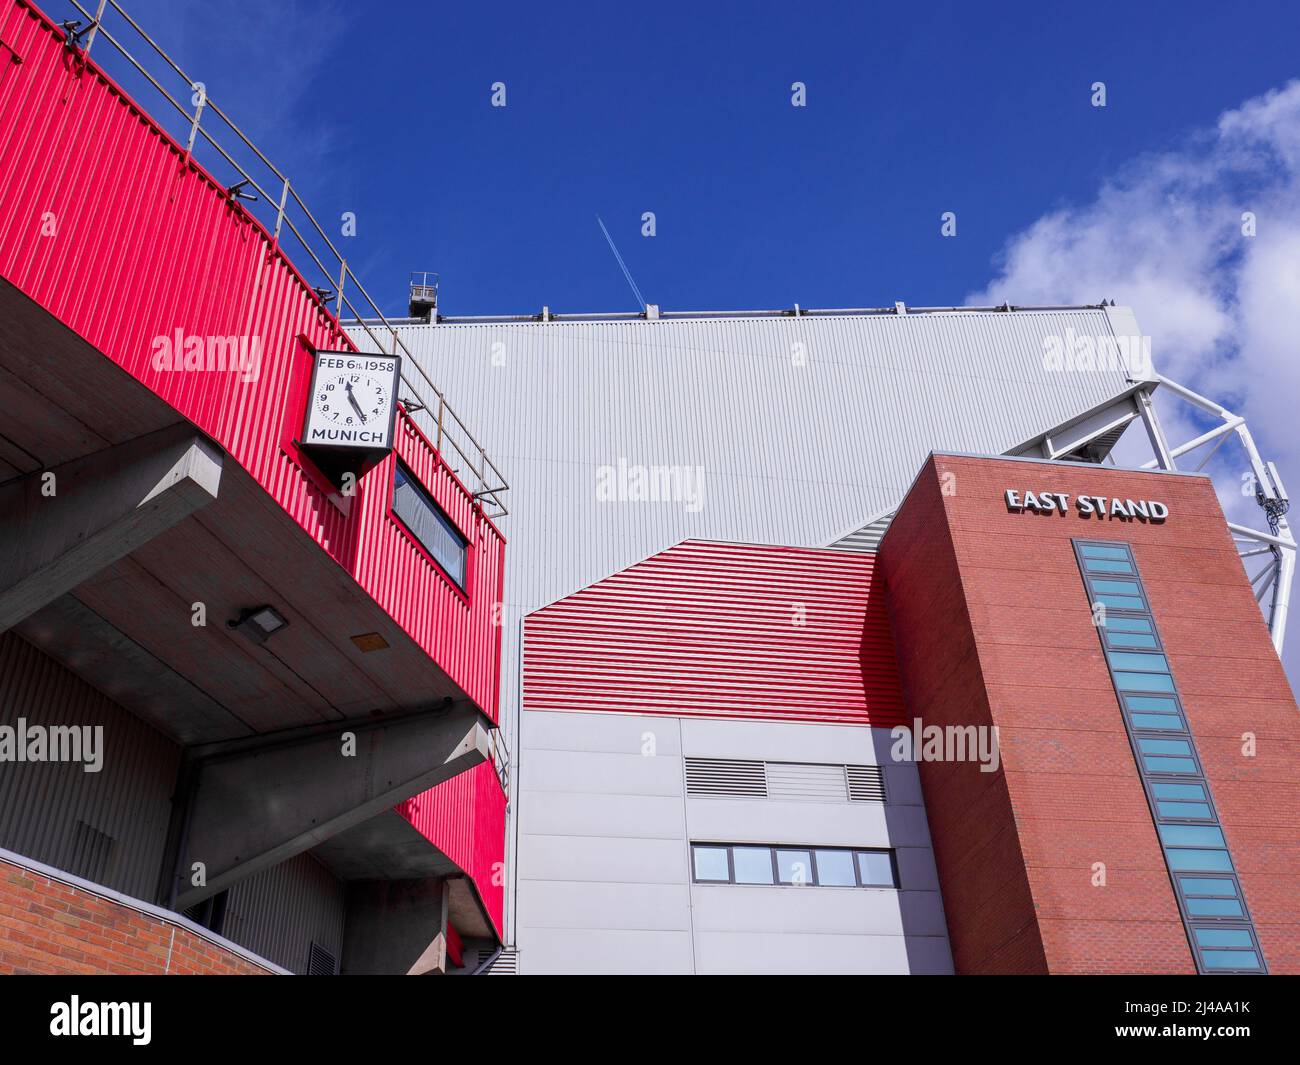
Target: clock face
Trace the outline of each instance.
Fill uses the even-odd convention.
[[[391,448],[400,359],[393,356],[321,351],[317,353],[308,403],[302,443],[308,446],[371,451]]]
[[[346,372],[322,377],[317,384],[318,392],[314,401],[321,416],[333,424],[350,426],[369,424],[387,419],[390,401],[387,383],[379,380],[369,374],[354,372]]]

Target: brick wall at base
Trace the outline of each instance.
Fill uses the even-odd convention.
[[[271,972],[175,923],[0,859],[0,975],[41,974],[78,975],[126,974],[225,975],[263,975]]]

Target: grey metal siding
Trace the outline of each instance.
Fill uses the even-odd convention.
[[[311,945],[314,941],[334,957],[336,968],[341,958],[346,908],[346,886],[308,853],[303,853],[234,886],[230,891],[222,935],[295,973],[306,974]]]
[[[146,901],[155,899],[173,791],[181,754],[179,747],[15,634],[0,635],[0,725],[13,726],[21,716],[30,725],[103,726],[103,767],[98,773],[86,773],[80,764],[0,762],[0,847]]]
[[[521,973],[847,972],[862,973],[952,972],[946,929],[916,767],[887,761],[889,731],[861,727],[624,715],[530,712],[523,719],[521,774],[518,943]],[[689,869],[691,840],[825,846],[893,847],[897,856],[902,890],[693,884]],[[887,781],[889,802],[851,802],[844,787],[835,799],[687,796],[684,757],[823,764],[846,756],[863,765],[879,765]],[[654,755],[645,754],[647,732],[655,735]]]

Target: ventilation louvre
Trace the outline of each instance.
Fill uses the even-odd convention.
[[[687,757],[686,762],[687,793],[697,795],[767,797],[767,785],[764,761],[693,758]]]
[[[849,765],[845,767],[850,802],[886,802],[886,797],[883,771],[879,766]]]
[[[801,801],[840,802],[886,802],[883,770],[879,766],[815,763],[767,762],[755,760],[723,759],[687,757],[685,761],[687,794],[700,796],[765,798]]]
[[[333,955],[318,944],[314,942],[310,944],[307,975],[336,975],[336,961]]]
[[[519,976],[518,961],[518,949],[514,947],[508,947],[503,949],[501,953],[487,970],[486,975],[496,976],[500,975]]]

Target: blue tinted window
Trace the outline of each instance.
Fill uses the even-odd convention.
[[[1174,692],[1175,688],[1171,677],[1167,674],[1149,674],[1114,671],[1114,675],[1117,687],[1125,691],[1150,692]]]
[[[1226,899],[1190,898],[1185,901],[1189,912],[1193,917],[1211,917],[1240,918],[1244,917],[1244,910],[1241,903],[1236,899]]]
[[[1189,877],[1180,877],[1179,880],[1184,892],[1189,895],[1215,895],[1236,897],[1237,893],[1235,885],[1231,879],[1221,878]]]
[[[1136,597],[1102,593],[1096,596],[1097,601],[1110,608],[1116,609],[1143,610],[1145,606],[1142,600]]]
[[[1117,616],[1107,618],[1105,627],[1112,632],[1149,633],[1154,632],[1151,620],[1147,618]]]
[[[1109,593],[1133,596],[1141,595],[1138,582],[1131,580],[1093,578],[1092,583],[1093,590],[1099,593]]]
[[[1203,947],[1235,948],[1250,948],[1254,946],[1252,937],[1248,931],[1244,929],[1197,928],[1194,933],[1198,944]]]
[[[1171,825],[1160,825],[1159,830],[1162,840],[1169,846],[1227,847],[1221,829],[1212,826]]]
[[[1172,802],[1157,800],[1157,808],[1160,816],[1170,818],[1202,819],[1207,820],[1213,817],[1209,804],[1203,803],[1181,802]]]
[[[1202,957],[1207,968],[1214,969],[1260,969],[1259,958],[1255,951],[1211,951],[1202,951]]]
[[[1176,715],[1133,714],[1131,718],[1135,728],[1142,729],[1178,731],[1182,731],[1183,727],[1181,718]]]
[[[1151,756],[1144,756],[1144,763],[1147,771],[1152,773],[1187,774],[1194,774],[1198,771],[1195,761],[1189,758],[1182,758]]]
[[[1133,574],[1134,569],[1131,563],[1125,560],[1097,559],[1085,559],[1085,568],[1090,573]]]
[[[1166,852],[1170,868],[1176,871],[1192,871],[1229,872],[1232,868],[1228,853],[1222,850],[1206,850],[1172,849]]]
[[[1178,739],[1144,738],[1138,740],[1139,749],[1145,754],[1175,756],[1188,756],[1192,753],[1189,741]]]
[[[1126,706],[1132,711],[1177,712],[1179,708],[1176,700],[1168,697],[1153,695],[1133,695],[1125,695]]]
[[[451,521],[399,464],[395,469],[393,510],[424,548],[459,587],[464,588],[467,547],[468,542],[460,533]]]
[[[1085,544],[1080,546],[1082,555],[1087,558],[1129,559],[1129,553],[1127,547],[1092,544]]]
[[[1126,648],[1143,648],[1156,649],[1158,645],[1155,636],[1152,634],[1123,632],[1119,631],[1108,631],[1108,639],[1111,646]]]
[[[1203,785],[1190,783],[1176,783],[1156,782],[1152,785],[1153,791],[1157,798],[1180,800],[1203,800],[1207,797]]]
[[[1168,672],[1168,662],[1162,654],[1111,650],[1106,652],[1111,665],[1117,669]]]

